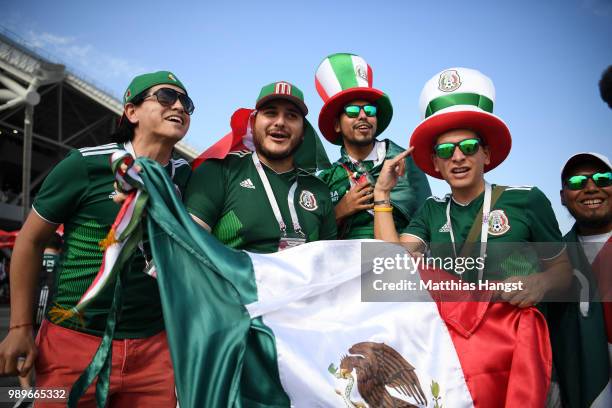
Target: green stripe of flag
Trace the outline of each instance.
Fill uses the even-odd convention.
[[[434,99],[429,103],[426,109],[425,116],[426,118],[443,109],[457,105],[472,105],[480,108],[487,112],[492,113],[493,111],[493,101],[486,96],[472,93],[458,93],[456,94],[445,95]]]
[[[334,72],[340,83],[342,90],[350,88],[359,86],[355,77],[352,56],[351,54],[337,54],[330,57],[330,63]]]
[[[266,407],[289,407],[289,400],[281,386],[276,363],[276,352],[273,334],[259,319],[252,320],[244,305],[258,301],[257,288],[251,259],[246,253],[228,248],[210,234],[193,222],[176,195],[171,181],[161,166],[150,160],[141,158],[137,161],[143,169],[141,174],[150,197],[148,212],[148,229],[154,261],[158,271],[158,281],[164,314],[164,319],[173,362],[177,391],[182,407],[264,407],[259,401],[272,401]]]

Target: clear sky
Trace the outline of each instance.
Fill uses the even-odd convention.
[[[383,135],[406,147],[411,133],[420,120],[418,97],[425,82],[437,72],[455,66],[473,67],[491,77],[496,87],[495,113],[507,123],[513,135],[513,148],[506,162],[485,176],[491,182],[509,185],[538,185],[551,200],[563,233],[574,222],[559,202],[559,172],[566,159],[577,151],[596,151],[612,157],[612,112],[600,98],[597,84],[603,70],[612,63],[612,0],[505,1],[434,1],[392,0],[228,1],[63,1],[1,0],[0,24],[23,38],[39,51],[48,53],[74,71],[119,98],[134,74],[161,69],[173,70],[185,85],[197,105],[186,141],[201,151],[229,131],[229,119],[235,108],[252,107],[262,85],[284,79],[303,89],[310,112],[308,119],[316,126],[322,102],[314,88],[314,73],[321,59],[334,52],[353,52],[363,57],[374,69],[374,86],[388,93],[395,109],[392,123]],[[445,182],[431,181],[436,196],[449,192]],[[337,147],[325,142],[331,160],[340,156]]]

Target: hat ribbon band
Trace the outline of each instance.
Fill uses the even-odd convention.
[[[425,118],[426,118],[443,109],[457,105],[472,105],[492,114],[493,110],[493,101],[486,96],[472,93],[458,93],[456,94],[446,95],[433,99],[428,105],[425,112]]]

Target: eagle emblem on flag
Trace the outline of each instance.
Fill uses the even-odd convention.
[[[394,389],[404,396],[413,398],[419,405],[425,405],[427,400],[413,366],[407,361],[394,349],[384,343],[368,342],[359,342],[348,349],[349,354],[342,357],[338,368],[334,367],[333,362],[328,368],[329,372],[337,378],[348,379],[344,390],[335,390],[349,407],[366,407],[362,402],[355,402],[350,400],[350,395],[355,382],[352,371],[356,371],[358,392],[363,399],[370,407],[387,407],[408,408],[417,406],[405,400],[397,398],[391,395],[387,388]]]

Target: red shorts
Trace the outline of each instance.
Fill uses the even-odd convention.
[[[112,363],[108,407],[116,408],[149,407],[176,407],[175,385],[172,365],[165,331],[147,338],[112,340]],[[101,337],[91,335],[59,326],[44,320],[36,338],[39,353],[35,364],[36,372],[36,388],[46,388],[71,387],[91,361],[101,342]],[[78,407],[95,407],[95,381],[79,401]],[[35,402],[35,407],[65,407],[67,402],[47,402],[39,400]]]

